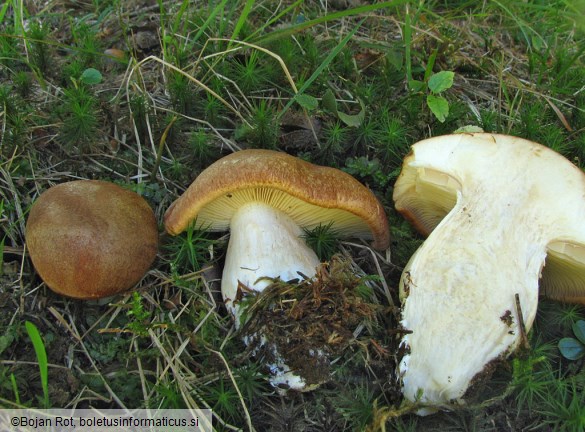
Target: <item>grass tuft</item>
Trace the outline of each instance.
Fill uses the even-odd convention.
[[[333,255],[339,251],[339,238],[331,222],[325,225],[320,225],[310,230],[304,229],[303,237],[308,245],[313,249],[321,261],[329,261]]]
[[[163,247],[169,258],[171,269],[174,271],[190,271],[195,272],[201,270],[204,264],[208,262],[215,241],[211,237],[210,233],[202,229],[195,228],[197,222],[193,222],[186,230],[184,234],[171,238]]]
[[[71,154],[75,151],[83,153],[88,151],[91,144],[96,141],[98,126],[98,102],[94,95],[84,86],[75,86],[64,91],[63,100],[62,105],[56,109],[61,120],[61,124],[59,130],[59,140],[67,153]]]

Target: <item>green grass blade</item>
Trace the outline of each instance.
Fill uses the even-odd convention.
[[[285,28],[274,31],[264,36],[260,37],[253,42],[256,44],[264,44],[270,41],[297,33],[308,28],[327,22],[340,19],[346,17],[358,15],[392,6],[396,6],[407,3],[408,0],[398,0],[394,1],[384,2],[371,5],[367,5],[349,9],[333,13],[307,21]]]
[[[0,23],[3,23],[6,15],[7,10],[10,4],[10,2],[6,2],[2,7],[2,8],[0,11]]]
[[[37,327],[31,321],[26,321],[25,326],[30,339],[31,339],[37,358],[39,366],[41,381],[43,392],[43,402],[44,408],[49,408],[48,379],[48,361],[44,343]]]
[[[302,94],[312,83],[328,66],[331,62],[339,53],[346,45],[349,41],[355,34],[364,22],[366,18],[363,18],[354,28],[353,30],[346,35],[328,55],[324,60],[317,68],[310,77],[306,80],[298,91],[296,96]],[[295,101],[295,98],[291,98],[279,114],[279,119],[286,112]]]
[[[409,83],[413,80],[412,75],[412,59],[411,54],[412,32],[411,18],[408,8],[405,16],[404,33],[405,50],[406,74],[407,83]]]
[[[240,32],[248,17],[255,3],[255,0],[247,0],[243,10],[237,22],[231,37],[230,40],[237,40]],[[231,42],[228,47],[231,47]]]
[[[183,1],[179,10],[176,15],[173,23],[172,28],[173,33],[177,33],[179,29],[180,24],[185,22],[187,21],[183,19],[183,17],[191,1],[187,0],[183,0]]]
[[[208,16],[208,17],[193,38],[194,42],[198,40],[205,31],[209,28],[210,24],[215,18],[218,13],[223,10],[228,0],[224,0],[220,2],[222,3],[217,4]]]
[[[500,7],[505,13],[509,15],[511,19],[515,22],[523,35],[526,43],[530,50],[533,46],[532,41],[528,34],[528,30],[532,33],[546,46],[546,42],[540,34],[530,26],[526,24],[526,22],[513,13],[511,9],[507,7],[507,5],[502,4],[500,1],[494,0],[494,3]]]
[[[12,372],[10,375],[11,384],[15,399],[15,402],[19,405],[21,404],[20,399],[20,397],[16,381],[15,375]]]
[[[573,54],[570,58],[563,66],[555,75],[555,82],[557,82],[576,64],[582,57],[585,52],[585,46],[582,46],[578,51]]]
[[[428,83],[430,79],[433,74],[433,70],[436,59],[438,53],[438,49],[434,49],[431,54],[427,62],[427,64],[425,70],[424,81]]]
[[[284,9],[283,10],[257,29],[244,40],[247,41],[253,40],[253,38],[258,34],[262,34],[266,28],[278,21],[289,12],[293,10],[298,6],[303,3],[304,0],[297,0],[292,4]]]
[[[5,237],[4,237],[0,243],[0,276],[3,276],[4,272],[3,273],[4,255]]]

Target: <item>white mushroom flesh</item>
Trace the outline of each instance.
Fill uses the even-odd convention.
[[[525,324],[529,328],[534,320],[538,299],[538,279],[546,254],[546,242],[530,228],[534,222],[528,214],[524,223],[517,224],[514,220],[518,210],[518,201],[504,204],[504,212],[494,209],[493,204],[486,200],[474,203],[462,199],[423,244],[406,267],[402,280],[403,290],[409,293],[402,312],[402,326],[414,332],[404,337],[402,343],[412,353],[403,357],[400,368],[405,397],[414,401],[420,393],[422,402],[438,404],[461,398],[474,376],[481,371],[487,363],[514,348],[519,340],[518,320],[514,294],[518,294]]]
[[[521,332],[518,310],[522,312],[526,332],[530,329],[536,314],[539,291],[539,281],[549,246],[554,245],[554,252],[568,247],[577,263],[585,237],[585,185],[583,173],[559,155],[541,146],[524,140],[483,134],[475,136],[452,136],[447,140],[432,139],[413,147],[413,156],[407,161],[395,192],[398,208],[411,213],[427,198],[433,204],[417,216],[428,221],[428,230],[434,229],[406,266],[401,279],[401,295],[403,299],[402,327],[413,332],[402,337],[401,346],[406,351],[398,367],[405,398],[432,406],[461,402],[473,379],[492,361],[506,356],[519,345]],[[457,203],[437,226],[433,227],[442,209],[449,210],[449,194],[442,191],[451,191]],[[433,409],[422,409],[419,414],[429,414]],[[514,298],[519,297],[519,309]],[[582,262],[574,268],[583,268]]]
[[[306,243],[302,237],[303,231],[290,217],[283,212],[261,202],[251,202],[240,207],[231,219],[230,226],[230,236],[222,278],[222,293],[226,306],[235,318],[236,327],[240,327],[240,314],[237,300],[239,283],[254,291],[260,292],[272,282],[264,278],[279,278],[284,281],[302,278],[301,274],[309,278],[315,275],[319,260],[316,254]]]

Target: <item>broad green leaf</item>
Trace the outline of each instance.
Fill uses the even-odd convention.
[[[365,118],[365,107],[360,100],[361,111],[357,114],[353,115],[346,114],[338,111],[337,114],[340,120],[348,126],[352,127],[356,127],[360,126],[363,122]]]
[[[558,342],[558,347],[562,355],[566,358],[570,360],[577,360],[585,355],[585,346],[577,340],[573,338],[563,338]]]
[[[315,97],[305,94],[297,94],[295,97],[296,102],[302,107],[310,111],[315,110],[318,106],[318,101]]]
[[[440,96],[428,95],[427,98],[427,104],[437,119],[442,123],[444,122],[449,114],[449,106],[448,101],[444,98]]]
[[[473,125],[467,125],[461,127],[457,129],[453,132],[454,134],[463,133],[481,133],[485,132],[481,127]]]
[[[353,127],[357,127],[361,125],[365,117],[365,115],[364,111],[360,111],[357,115],[352,115],[346,114],[342,112],[338,112],[338,116],[340,120],[348,126]]]
[[[546,47],[544,40],[542,38],[538,37],[535,35],[534,34],[531,38],[532,46],[535,50],[541,50]]]
[[[408,82],[408,86],[411,91],[418,92],[423,91],[425,87],[425,83],[421,81],[415,80],[411,80]]]
[[[581,343],[585,344],[585,321],[581,320],[580,320],[575,323],[574,323],[572,328],[574,333],[577,338]]]
[[[86,84],[91,85],[100,83],[102,80],[102,75],[97,69],[91,68],[89,68],[84,70],[80,78],[80,81]]]
[[[437,94],[442,92],[452,87],[454,78],[454,72],[450,71],[442,71],[432,75],[431,76],[428,81],[428,85],[429,89],[432,93]]]
[[[326,110],[337,115],[338,113],[337,106],[337,102],[334,94],[332,90],[328,89],[325,93],[322,98],[322,107]]]
[[[307,21],[307,20],[303,14],[302,13],[298,15],[297,16],[295,20],[295,24],[301,24]]]
[[[255,3],[255,0],[247,0],[237,22],[231,37],[231,40],[238,40],[240,32],[246,21]]]
[[[397,50],[388,50],[386,54],[386,59],[390,65],[392,65],[395,70],[399,70],[402,68],[404,61],[403,55],[401,51]]]

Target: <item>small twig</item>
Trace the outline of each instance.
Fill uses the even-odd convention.
[[[160,139],[159,144],[158,151],[157,151],[155,163],[151,173],[151,180],[154,180],[156,177],[156,172],[157,172],[161,162],[162,155],[168,134],[169,134],[170,130],[179,117],[174,116],[169,123],[165,129]]]
[[[519,295],[517,292],[515,295],[515,300],[518,324],[520,335],[520,342],[519,346],[523,351],[527,351],[530,349],[530,345],[528,339],[525,324],[523,317],[520,301]]]

